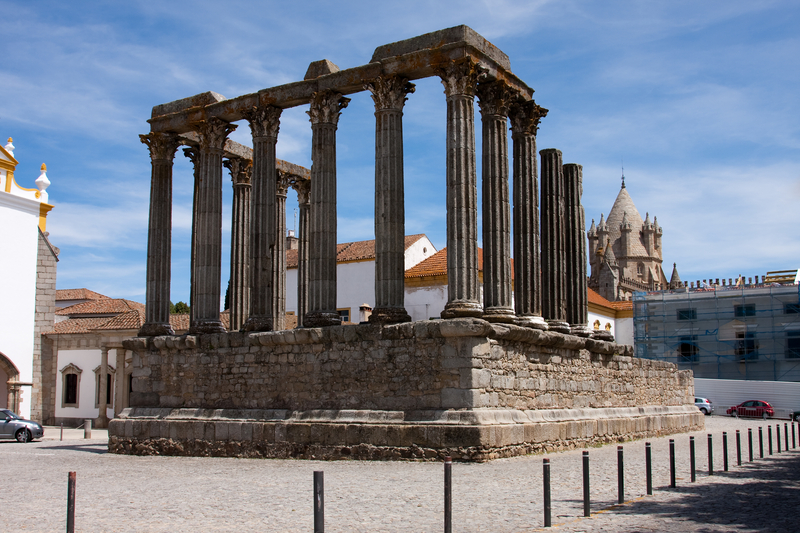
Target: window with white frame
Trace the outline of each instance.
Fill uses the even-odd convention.
[[[107,384],[105,392],[106,400],[106,404],[109,408],[113,406],[114,393],[113,395],[115,368],[108,364],[107,369]],[[99,366],[94,369],[95,377],[95,407],[99,407],[101,396],[101,385],[100,381],[101,373],[101,367]]]
[[[80,380],[82,369],[71,363],[60,370],[62,377],[62,396],[61,407],[79,407]]]

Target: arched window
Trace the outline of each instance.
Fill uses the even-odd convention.
[[[83,370],[71,363],[61,369],[62,379],[62,398],[61,407],[79,407],[80,376]]]

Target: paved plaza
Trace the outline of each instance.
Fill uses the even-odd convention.
[[[162,532],[207,531],[312,532],[312,472],[323,469],[325,477],[325,524],[327,532],[437,532],[443,530],[443,470],[442,463],[274,460],[125,456],[106,453],[105,431],[93,430],[93,440],[82,440],[83,431],[65,431],[64,441],[59,441],[59,428],[47,428],[44,441],[25,444],[0,440],[4,482],[0,491],[0,531],[63,532],[65,525],[68,471],[77,471],[76,532]],[[521,532],[543,530],[542,457],[550,457],[552,467],[553,531],[698,532],[800,532],[800,448],[785,452],[781,420],[781,454],[768,455],[766,426],[771,424],[774,438],[775,421],[706,417],[706,431],[696,433],[697,482],[689,483],[689,434],[652,439],[654,496],[645,496],[644,441],[624,442],[626,504],[617,507],[617,444],[590,449],[592,518],[582,518],[582,450],[498,460],[488,463],[454,463],[453,468],[453,531]],[[676,439],[677,489],[669,489],[668,438]],[[708,475],[706,434],[713,433],[715,476]],[[754,428],[755,462],[747,464],[747,427]],[[722,432],[728,432],[730,472],[723,472]],[[742,431],[742,467],[736,467],[735,429]],[[759,459],[757,427],[764,427],[764,459]]]

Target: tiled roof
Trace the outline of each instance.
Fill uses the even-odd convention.
[[[86,302],[80,303],[57,310],[56,315],[73,317],[77,315],[108,314],[108,315],[126,313],[132,310],[138,310],[144,313],[145,309],[145,305],[137,302],[123,299],[117,299],[105,298]]]
[[[620,225],[625,215],[627,215],[627,220],[632,226],[630,245],[628,256],[645,257],[649,256],[642,241],[641,233],[644,223],[635,205],[626,188],[621,188],[617,198],[612,208],[606,221],[608,228],[608,233],[617,258],[623,257],[621,247],[621,234]],[[606,243],[602,243],[604,247]]]
[[[46,332],[44,334],[68,334],[87,333],[95,329],[109,320],[108,317],[97,317],[93,318],[74,318],[62,321],[55,324],[52,331]]]
[[[105,299],[110,297],[95,292],[85,288],[81,288],[77,289],[61,289],[56,291],[56,301],[81,300],[92,300]]]
[[[337,244],[337,263],[371,259],[375,259],[375,240],[368,240]],[[298,264],[298,250],[287,250],[287,255],[286,264],[287,268],[297,268]],[[404,249],[406,250],[415,243],[426,236],[424,234],[406,235],[404,241]]]
[[[435,276],[447,274],[447,248],[446,247],[404,272],[406,278]],[[482,248],[478,248],[478,270],[482,272],[483,266],[483,252]],[[513,261],[512,259],[511,267],[513,276]]]
[[[144,323],[145,313],[138,310],[133,310],[120,314],[110,319],[106,319],[107,321],[94,329],[103,330],[124,330],[128,329],[133,330],[138,330]]]
[[[144,310],[135,309],[112,317],[70,318],[55,324],[54,329],[45,334],[65,334],[88,333],[95,331],[126,330],[132,330],[137,331],[144,323]],[[176,333],[185,333],[190,327],[189,314],[171,314],[170,323]],[[220,320],[227,330],[230,326],[230,311],[225,311],[220,314]]]
[[[597,305],[609,308],[612,308],[612,303],[600,295],[592,289],[588,287],[588,302]]]
[[[617,301],[612,303],[611,301],[610,306],[616,310],[621,311],[626,310],[633,311],[633,301]]]

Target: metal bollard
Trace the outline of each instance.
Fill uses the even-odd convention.
[[[68,472],[68,495],[67,510],[66,529],[67,533],[74,533],[75,529],[75,503],[76,481],[76,472]]]
[[[617,450],[618,468],[618,503],[620,504],[624,503],[624,465],[623,450],[623,446],[618,446]]]
[[[762,427],[759,427],[759,444],[760,458],[764,458],[763,443],[763,434]]]
[[[60,441],[63,441],[63,423],[61,423],[60,426]]]
[[[768,443],[768,451],[769,455],[772,455],[773,451],[772,440],[772,432],[771,425],[768,425],[767,429]]]
[[[676,486],[676,476],[675,453],[675,444],[674,439],[669,439],[670,468],[670,487],[675,488]]]
[[[736,439],[737,461],[737,466],[741,466],[741,439],[740,432],[737,428],[736,433]]]
[[[794,449],[796,448],[795,431],[795,423],[793,420],[791,424],[792,430],[791,429],[792,437],[792,448]]]
[[[651,444],[650,442],[646,442],[645,450],[646,454],[646,485],[647,495],[653,495],[652,486],[652,459]]]
[[[752,428],[748,428],[748,433],[749,455],[749,462],[753,462],[753,443]]]
[[[583,495],[584,513],[584,517],[590,517],[590,489],[589,466],[589,451],[583,451]]]
[[[691,482],[695,482],[696,478],[696,472],[695,449],[695,443],[694,436],[690,436],[690,458]]]
[[[723,470],[727,472],[728,470],[728,449],[727,436],[727,432],[723,432]]]
[[[90,419],[85,419],[84,424],[84,439],[91,439],[92,437],[92,420]]]
[[[543,474],[544,496],[544,527],[551,527],[551,504],[550,481],[550,460],[547,458],[543,458]]]
[[[313,474],[314,520],[314,533],[324,533],[324,471],[314,471]]]
[[[789,451],[788,436],[788,423],[784,423],[784,437],[785,447],[785,451]]]
[[[781,439],[780,428],[780,424],[776,424],[776,435],[777,449],[777,453],[781,453]]]
[[[444,468],[444,533],[452,533],[452,458],[448,455],[445,459]]]
[[[708,452],[708,467],[709,475],[712,476],[714,475],[713,468],[713,453],[712,434],[707,434]]]

